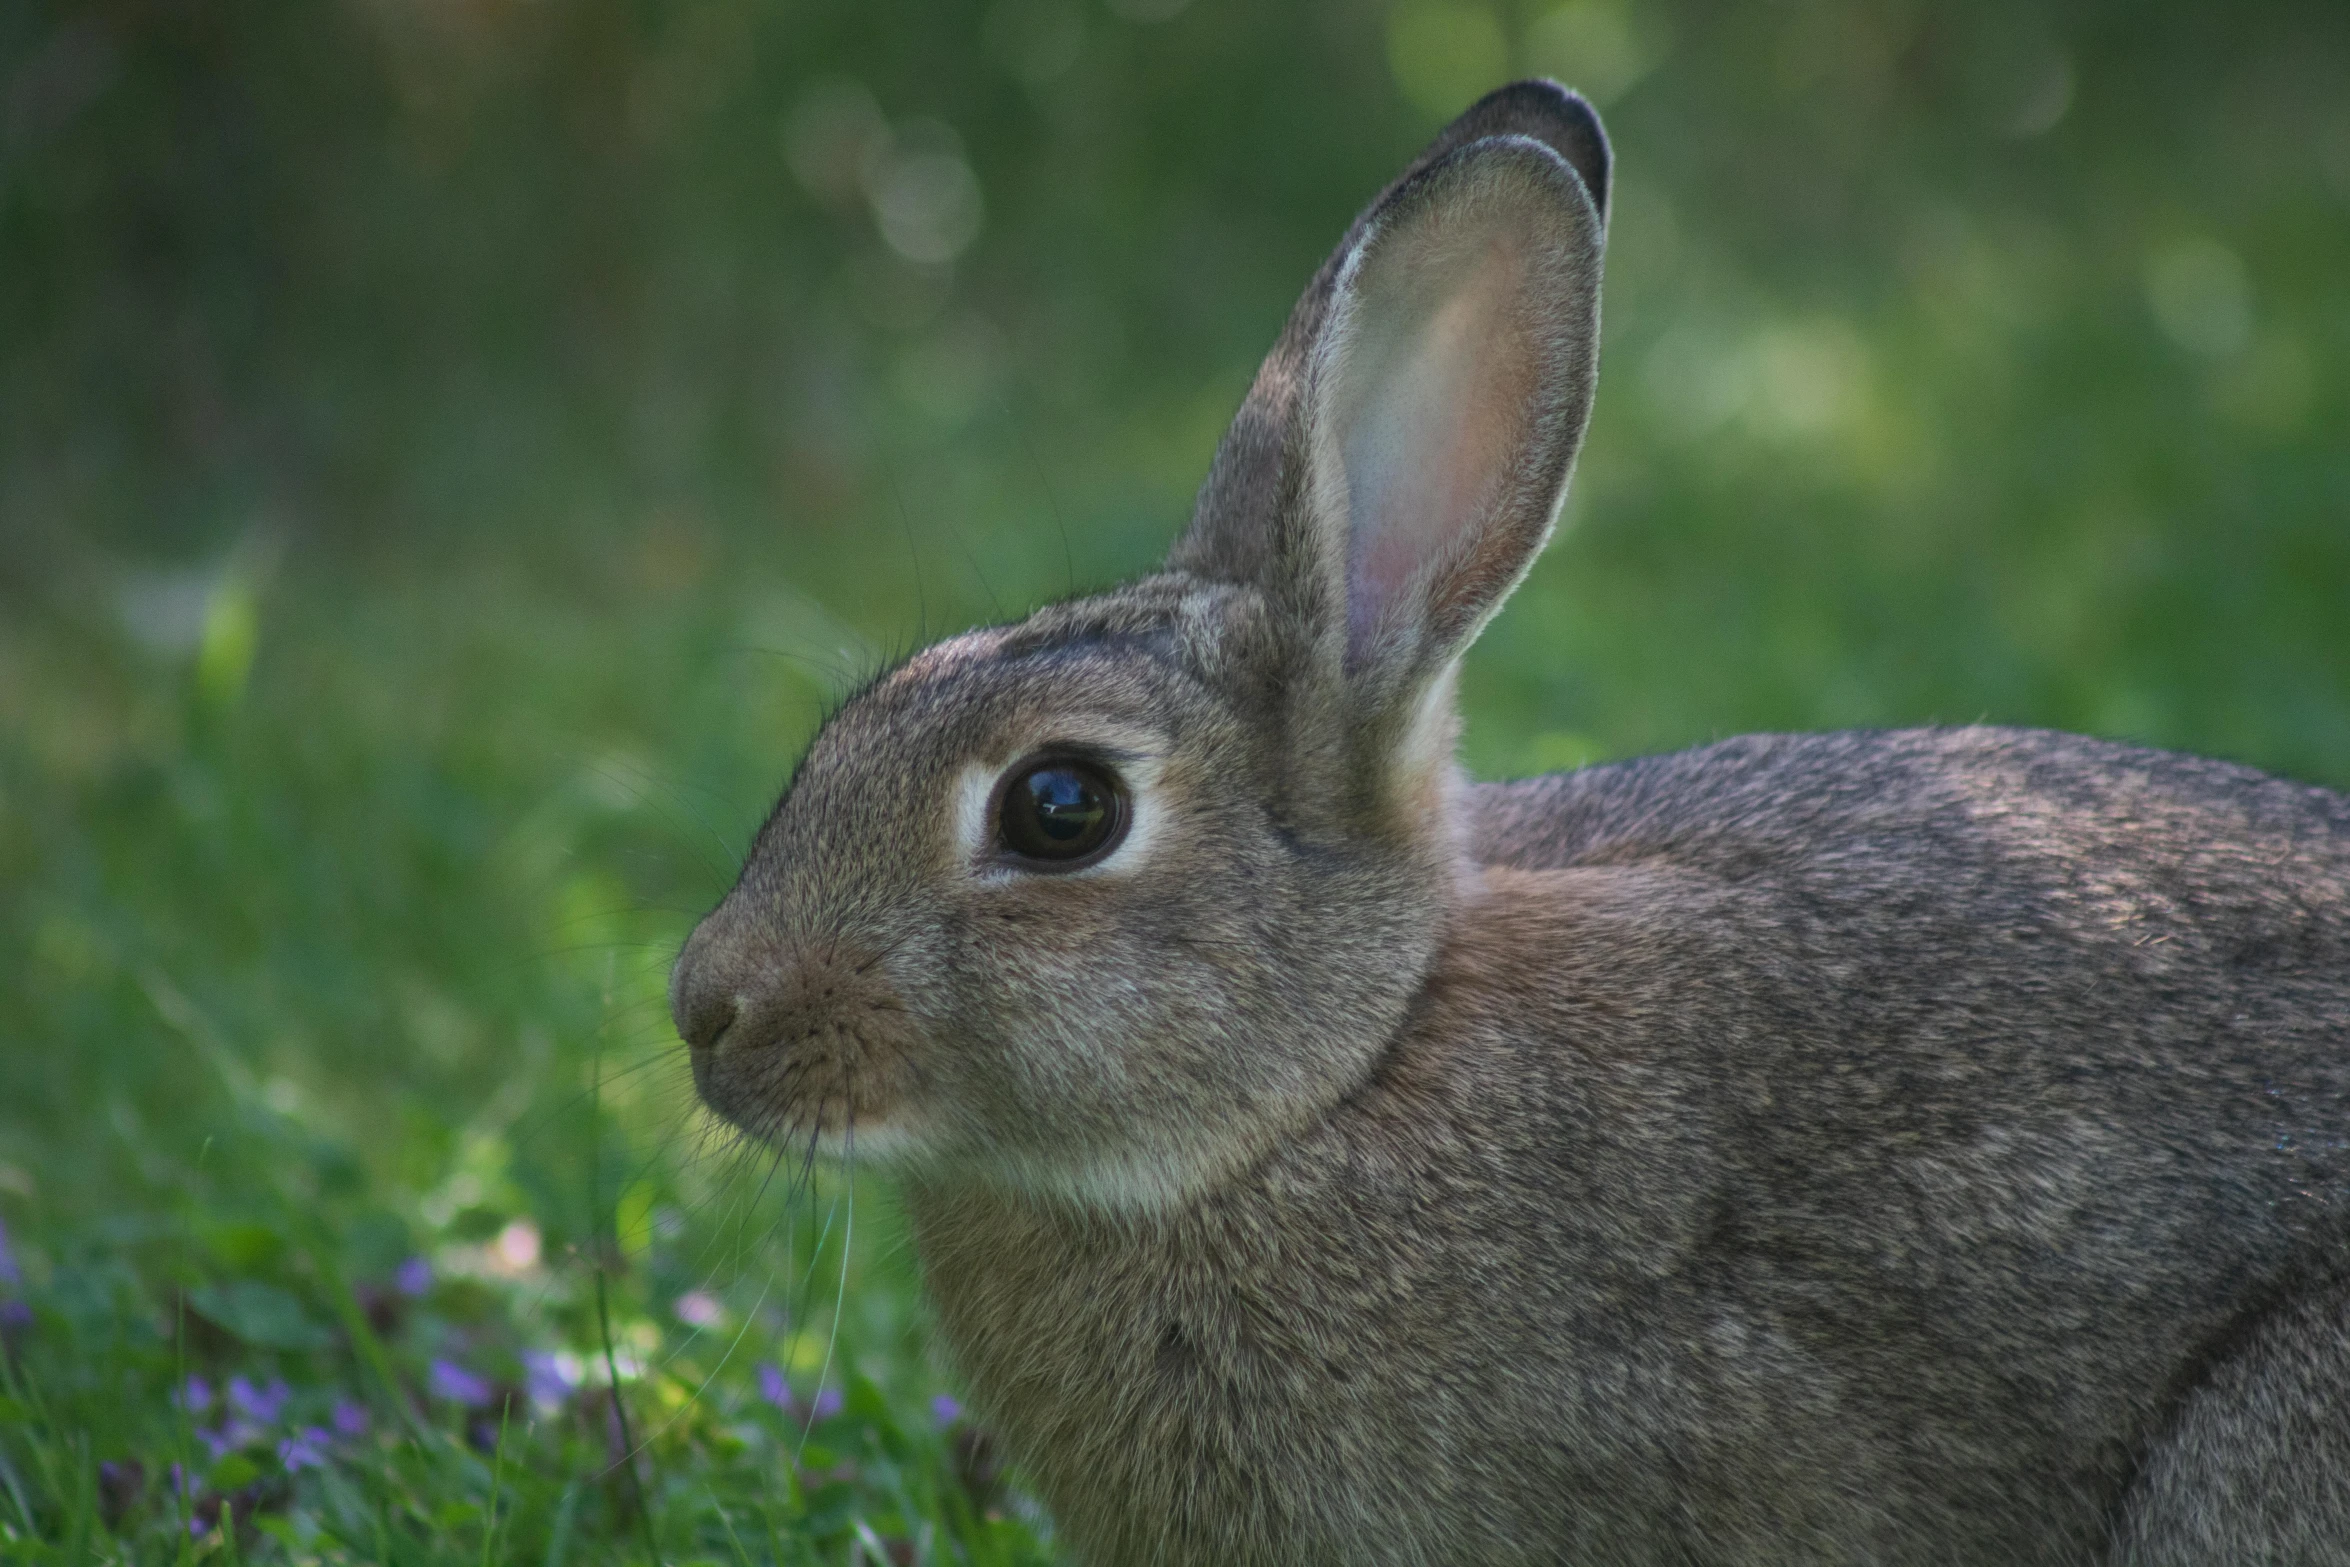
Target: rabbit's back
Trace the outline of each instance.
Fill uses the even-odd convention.
[[[1932,873],[2098,856],[2100,871],[2175,882],[2183,875],[2218,889],[2250,866],[2250,883],[2274,890],[2281,879],[2307,881],[2315,913],[2350,919],[2350,797],[2226,762],[2053,731],[1970,727],[1745,735],[1681,751],[1472,788],[1473,851],[1480,862],[1533,870],[1661,858],[1725,874],[1764,862],[1833,856],[1842,870],[1873,841],[1894,852],[1876,858],[1871,884],[1890,885],[1911,865]]]
[[[1937,1042],[1959,1025],[1979,1048],[2057,1073],[2131,1067],[2219,1082],[2253,1072],[2278,1089],[2297,1067],[2340,1090],[2350,1062],[2350,798],[2226,763],[2051,732],[1974,727],[1742,737],[1683,752],[1472,790],[1471,849],[1479,864],[1529,871],[1612,866],[1671,869],[1729,893],[1806,1001],[1807,1033],[1893,1040],[1918,1029]]]

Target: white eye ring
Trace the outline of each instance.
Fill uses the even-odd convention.
[[[963,860],[983,882],[1005,882],[1036,877],[1084,878],[1127,875],[1142,863],[1156,837],[1164,808],[1156,790],[1164,768],[1161,757],[1118,744],[1056,736],[1002,763],[972,762],[962,767],[953,794],[954,836]],[[1099,856],[1070,867],[1026,863],[1004,849],[996,816],[1013,771],[1066,756],[1089,762],[1095,754],[1104,759],[1094,764],[1124,786],[1123,823]]]

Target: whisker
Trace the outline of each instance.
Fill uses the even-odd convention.
[[[917,640],[925,643],[931,639],[928,624],[927,599],[919,555],[910,520],[893,468],[885,460],[882,465],[884,476],[890,489],[909,553],[917,592],[918,610]]]
[[[1065,572],[1065,594],[1071,598],[1076,594],[1072,548],[1064,517],[1046,471],[1038,456],[1024,424],[1015,416],[1008,420],[1018,437],[1048,502],[1062,546]]]
[[[845,1313],[846,1283],[853,1246],[854,1224],[854,1115],[852,1104],[844,1113],[844,1160],[849,1178],[843,1198],[847,1206],[841,1249],[841,1271],[825,1352],[811,1400],[808,1420],[803,1429],[794,1462],[796,1467],[812,1433],[817,1410],[836,1351],[841,1321]]]

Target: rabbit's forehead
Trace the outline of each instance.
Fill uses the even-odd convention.
[[[1190,724],[1190,713],[1206,696],[1178,667],[1130,643],[1085,642],[1040,649],[1011,644],[1011,633],[990,629],[927,648],[843,709],[811,748],[801,785],[814,795],[845,789],[875,806],[888,799],[901,806],[945,789],[974,766],[1002,767],[1041,747],[1063,744],[1154,753]]]

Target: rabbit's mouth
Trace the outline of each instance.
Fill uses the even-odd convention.
[[[706,1105],[731,1124],[763,1142],[839,1155],[886,1157],[911,1140],[906,1113],[915,1080],[912,1059],[916,1028],[873,956],[830,947],[809,951],[763,953],[763,961],[745,962],[746,954],[697,953],[690,944],[674,981],[680,1030],[688,1042],[696,1088]]]

